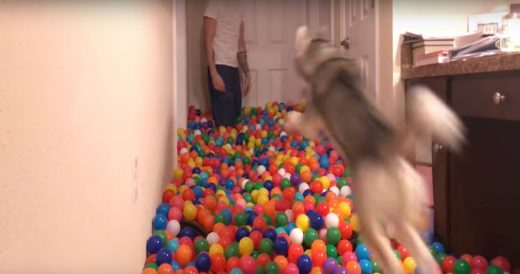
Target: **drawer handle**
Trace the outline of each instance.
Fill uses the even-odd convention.
[[[433,146],[433,150],[435,154],[436,153],[440,152],[443,148],[443,146],[439,144],[435,143]]]
[[[504,102],[506,98],[505,95],[504,95],[499,92],[495,92],[493,95],[492,99],[494,104],[497,105],[498,105]]]

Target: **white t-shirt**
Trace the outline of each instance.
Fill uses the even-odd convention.
[[[226,65],[234,67],[238,67],[237,55],[238,49],[238,42],[240,29],[240,25],[244,18],[244,11],[242,3],[240,0],[209,0],[204,16],[215,19],[217,21],[215,34],[213,42],[214,58],[216,64]]]

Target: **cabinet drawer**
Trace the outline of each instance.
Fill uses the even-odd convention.
[[[496,74],[464,76],[458,77],[452,79],[452,105],[455,110],[460,116],[512,120],[520,121],[520,71]]]

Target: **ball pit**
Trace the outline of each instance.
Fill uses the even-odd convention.
[[[314,141],[285,132],[283,127],[288,111],[304,111],[305,104],[268,103],[264,108],[245,107],[235,126],[215,128],[208,112],[203,113],[193,107],[189,108],[187,128],[177,130],[178,167],[173,171],[172,178],[163,191],[162,200],[151,221],[153,232],[146,242],[146,258],[142,274],[185,273],[351,273],[369,274],[381,272],[379,263],[371,257],[370,252],[358,235],[359,224],[352,199],[351,170],[323,135]],[[441,242],[432,242],[431,235],[425,233],[431,252],[445,273],[465,274],[476,273],[502,273],[512,271],[507,258],[499,257],[490,260],[478,255],[463,254],[460,258],[447,253]],[[414,259],[402,245],[393,242],[394,254],[400,259],[405,273],[415,273],[418,267]],[[186,224],[197,224],[205,233],[201,236],[194,227]]]

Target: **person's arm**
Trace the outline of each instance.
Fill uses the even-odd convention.
[[[205,16],[204,18],[205,48],[207,60],[212,81],[214,88],[219,91],[225,91],[225,86],[224,82],[221,77],[218,73],[214,59],[213,40],[215,35],[217,22],[214,18],[212,18]]]
[[[249,93],[250,83],[250,75],[249,68],[247,60],[247,52],[244,32],[244,22],[242,21],[240,28],[239,38],[238,49],[237,57],[239,65],[240,68],[244,75],[244,83],[243,87],[244,89],[243,94],[244,96],[248,94]]]

